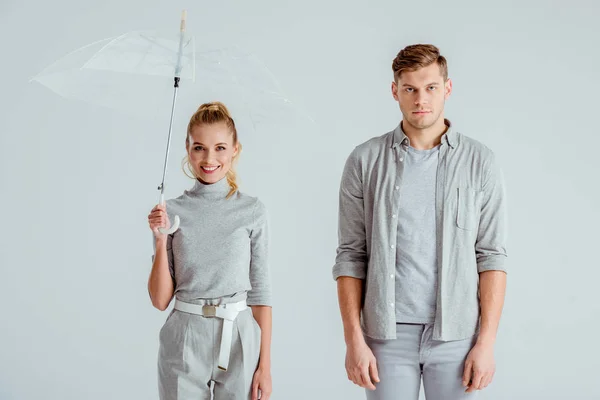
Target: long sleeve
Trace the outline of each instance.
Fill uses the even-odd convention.
[[[269,267],[269,227],[268,216],[265,205],[258,199],[254,209],[254,225],[250,235],[251,247],[250,270],[250,281],[252,288],[248,293],[248,297],[247,301],[248,305],[259,305],[272,306],[272,298],[271,283]]]
[[[506,255],[507,225],[506,198],[504,180],[502,171],[499,166],[493,153],[492,152],[487,166],[485,169],[482,180],[482,186],[483,196],[481,206],[480,222],[475,247],[478,272],[497,270],[506,272],[505,263]]]
[[[359,149],[355,148],[346,161],[341,180],[339,192],[338,235],[338,244],[335,264],[333,268],[333,277],[336,281],[340,276],[347,276],[365,280],[367,267],[367,257],[364,204],[362,182],[362,174],[357,155]]]

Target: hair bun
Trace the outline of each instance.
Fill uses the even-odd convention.
[[[219,112],[224,114],[228,116],[230,116],[229,110],[227,108],[223,103],[216,101],[213,102],[205,103],[200,106],[197,111],[200,112],[204,111],[213,112]]]

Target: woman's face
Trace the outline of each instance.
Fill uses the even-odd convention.
[[[225,122],[221,122],[213,124],[206,124],[198,125],[192,128],[187,149],[190,163],[198,178],[204,183],[209,184],[214,183],[220,180],[225,176],[232,166],[232,162],[238,151],[238,146],[233,144],[233,135],[230,129]]]

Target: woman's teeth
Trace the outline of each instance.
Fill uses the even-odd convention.
[[[207,172],[211,172],[215,171],[218,167],[218,166],[214,167],[202,167],[203,170]]]

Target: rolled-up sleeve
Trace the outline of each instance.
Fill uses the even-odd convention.
[[[506,272],[505,262],[507,257],[506,247],[507,233],[507,206],[506,191],[503,173],[496,159],[495,155],[492,152],[483,174],[482,185],[482,196],[480,219],[479,227],[475,247],[478,272],[497,270]]]
[[[267,210],[263,203],[258,199],[254,211],[254,225],[250,236],[251,244],[250,277],[251,289],[248,293],[247,305],[257,305],[272,306],[272,295],[269,265],[269,226]]]
[[[338,244],[335,263],[332,270],[334,281],[343,276],[347,276],[362,279],[366,279],[367,261],[366,234],[365,229],[365,216],[361,167],[357,148],[355,148],[346,161],[341,180],[339,192],[338,237]]]

